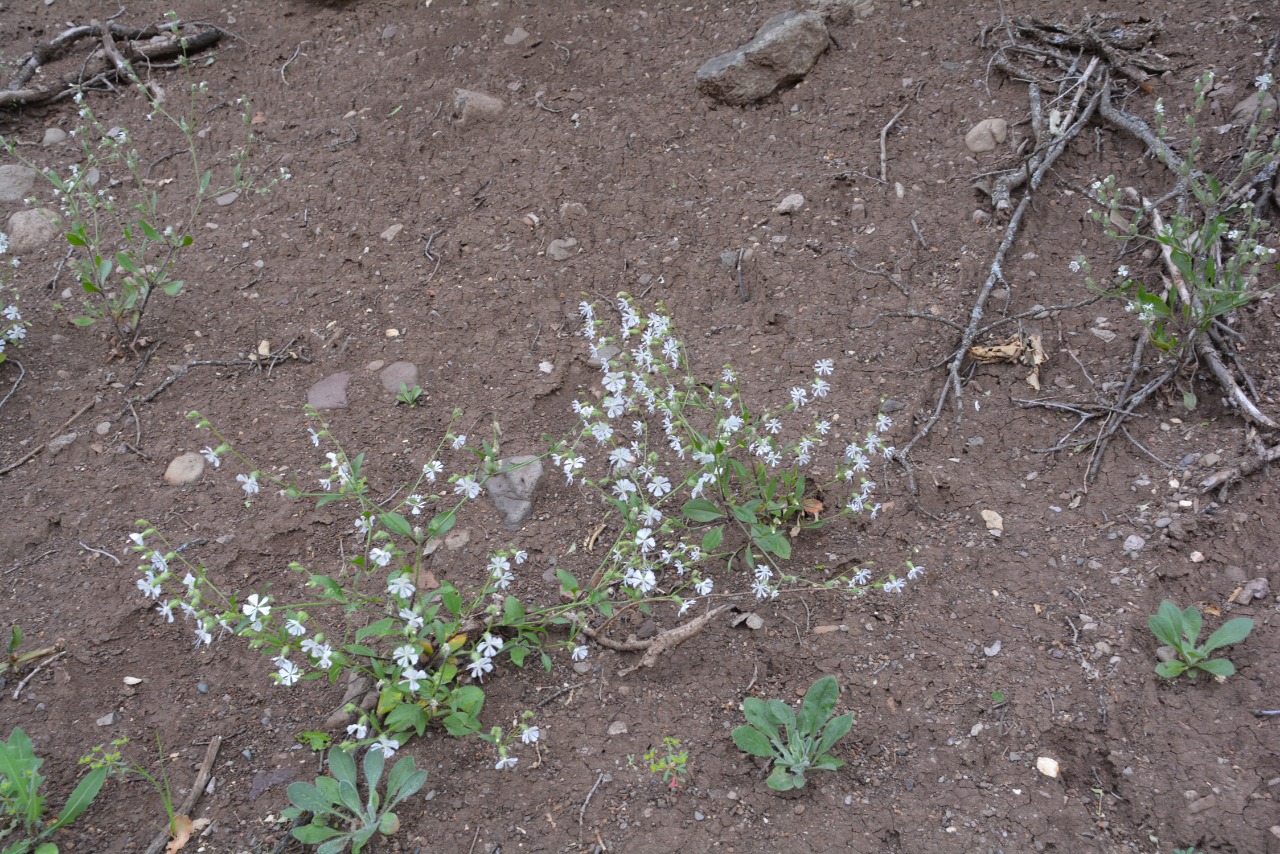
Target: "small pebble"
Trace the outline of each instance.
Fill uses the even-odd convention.
[[[705,815],[700,811],[695,810],[694,817],[695,821],[701,822],[705,819]]]
[[[197,689],[199,693],[203,694],[207,694],[209,690],[207,683],[203,682],[199,682],[197,685]]]
[[[607,734],[610,736],[616,736],[628,733],[629,729],[627,723],[620,720],[610,723],[607,729]]]
[[[242,751],[242,755],[245,760],[251,761],[253,757],[253,753],[251,749],[246,748]]]

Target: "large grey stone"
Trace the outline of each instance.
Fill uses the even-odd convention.
[[[7,164],[0,166],[0,202],[8,203],[20,201],[27,197],[34,186],[38,173],[32,168],[19,164]]]
[[[498,98],[483,92],[461,89],[455,89],[454,94],[453,115],[458,119],[460,124],[467,125],[475,122],[495,119],[502,114],[505,109],[505,102]]]
[[[392,363],[381,370],[380,379],[385,390],[394,394],[398,393],[402,384],[411,390],[419,383],[419,371],[414,363],[406,361],[398,361]]]
[[[496,508],[505,515],[504,524],[510,530],[516,530],[532,514],[532,497],[543,472],[543,466],[537,456],[519,455],[499,460],[500,470],[485,483],[488,493]]]
[[[311,386],[307,394],[307,403],[318,410],[327,410],[343,408],[347,407],[347,387],[350,377],[349,372],[339,372],[325,378]]]
[[[30,208],[14,212],[8,220],[7,230],[10,240],[10,251],[17,256],[37,249],[55,238],[61,231],[61,221],[57,214],[45,208]]]
[[[710,59],[699,68],[696,74],[697,89],[707,95],[730,105],[746,105],[769,95],[781,87],[798,82],[809,72],[831,42],[822,15],[816,12],[787,11],[768,19],[748,44]]]
[[[173,459],[166,469],[164,476],[164,480],[171,485],[179,486],[193,483],[199,480],[203,473],[205,466],[205,459],[201,454],[194,452],[187,452]]]

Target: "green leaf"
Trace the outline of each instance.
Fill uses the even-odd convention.
[[[392,709],[385,719],[384,727],[393,732],[405,732],[411,729],[416,731],[421,736],[425,731],[428,721],[425,710],[413,703],[401,702]]]
[[[413,756],[403,756],[393,767],[388,777],[387,788],[387,805],[388,809],[394,806],[394,801],[406,797],[399,791],[414,776],[415,768],[415,761]],[[427,772],[423,771],[424,778]]]
[[[395,632],[396,621],[392,618],[385,618],[356,631],[355,639],[358,643],[371,636],[380,638],[389,636]]]
[[[480,723],[475,717],[465,712],[453,712],[444,718],[443,724],[450,735],[457,737],[467,736],[479,731]]]
[[[406,778],[400,786],[398,791],[393,794],[392,790],[388,787],[388,797],[387,808],[390,809],[403,800],[417,793],[427,781],[429,773],[425,770],[416,770]],[[412,770],[412,763],[409,768]]]
[[[336,809],[340,808],[339,783],[333,777],[327,776],[322,776],[315,779],[315,786],[322,796]]]
[[[357,644],[347,644],[344,648],[349,655],[360,657],[373,658],[377,657],[377,652],[368,646]]]
[[[412,528],[410,524],[401,514],[394,512],[384,512],[379,514],[380,520],[385,527],[395,535],[407,538],[412,537]]]
[[[769,787],[777,791],[788,791],[798,787],[793,777],[784,766],[777,765],[767,779],[766,782]],[[799,775],[800,786],[803,786],[803,775]]]
[[[711,502],[704,499],[693,499],[682,505],[681,511],[684,516],[694,522],[703,523],[725,518],[725,513]]]
[[[1189,647],[1195,647],[1202,627],[1202,618],[1197,608],[1193,605],[1187,607],[1182,613],[1182,621],[1181,630]]]
[[[823,755],[818,758],[810,767],[816,770],[836,770],[844,765],[844,761],[840,760],[828,755]]]
[[[135,274],[139,271],[130,254],[126,252],[122,251],[116,253],[116,264],[126,272]]]
[[[1189,411],[1194,411],[1197,404],[1197,398],[1193,391],[1187,391],[1183,393],[1183,400],[1184,408]]]
[[[557,568],[556,575],[559,582],[562,587],[571,594],[576,594],[580,588],[576,578],[568,571],[562,568]]]
[[[356,785],[344,779],[339,779],[339,798],[343,805],[356,815],[362,815],[362,806],[357,790]]]
[[[332,738],[328,733],[321,731],[303,731],[295,734],[295,739],[301,744],[314,751],[320,751],[329,747],[332,743]]]
[[[1201,661],[1195,666],[1216,676],[1227,677],[1235,674],[1236,668],[1232,662],[1223,658]]]
[[[186,283],[182,280],[170,280],[164,284],[162,289],[165,294],[169,296],[175,296],[179,294]]]
[[[765,732],[777,731],[777,724],[769,716],[766,704],[757,697],[746,697],[743,701],[742,706],[743,712],[748,722]]]
[[[751,755],[765,758],[774,757],[776,753],[768,737],[753,725],[743,725],[732,729],[732,737],[735,744],[742,750]]]
[[[517,597],[509,595],[504,598],[503,616],[504,624],[513,627],[518,627],[524,624],[526,612],[523,605]]]
[[[113,266],[110,258],[96,257],[94,274],[96,283],[100,286],[104,286],[108,280],[112,271]]]
[[[795,714],[789,705],[779,700],[771,699],[765,703],[765,713],[769,721],[776,727],[783,727],[789,736],[794,731],[796,724]]]
[[[701,548],[704,553],[710,553],[715,551],[721,544],[723,540],[723,527],[717,527],[707,531],[704,535],[701,542]]]
[[[1167,679],[1175,679],[1187,669],[1187,665],[1181,661],[1175,660],[1173,661],[1163,662],[1156,666],[1155,671],[1157,675]]]
[[[287,795],[292,803],[302,810],[320,815],[330,812],[335,804],[326,798],[314,784],[303,782],[293,782],[287,788]]]
[[[456,589],[451,585],[445,583],[440,590],[442,603],[454,616],[461,616],[463,607],[462,600]]]
[[[157,242],[162,240],[161,234],[148,222],[145,220],[141,219],[137,222],[148,239]]]
[[[800,710],[798,722],[800,734],[806,736],[817,735],[834,710],[839,696],[839,686],[834,676],[828,675],[819,679],[807,690]]]
[[[436,515],[429,524],[427,531],[427,540],[435,539],[443,536],[453,528],[456,522],[456,517],[453,511],[449,511]]]
[[[742,506],[730,504],[730,508],[735,518],[740,522],[744,524],[750,524],[756,521],[756,509],[761,503],[757,500]],[[756,505],[754,508],[750,505]]]
[[[854,721],[853,713],[848,713],[834,718],[827,725],[818,744],[817,754],[821,756],[829,752],[839,740],[850,731]]]
[[[343,831],[339,837],[330,840],[318,846],[313,854],[342,854],[347,848],[350,843],[351,835],[350,831]]]
[[[77,231],[68,232],[65,236],[68,243],[73,246],[83,248],[87,248],[88,245],[81,231],[77,230]]]
[[[1251,632],[1254,626],[1254,621],[1249,618],[1234,618],[1224,624],[1207,639],[1201,651],[1206,654],[1221,647],[1237,643],[1245,639]]]
[[[504,649],[509,655],[511,661],[518,667],[522,667],[529,650],[521,644],[508,644]]]
[[[351,753],[341,747],[336,746],[329,751],[329,767],[332,774],[341,783],[347,783],[354,787],[358,781],[356,763]]]
[[[87,809],[99,792],[105,780],[108,769],[104,766],[95,769],[84,779],[78,784],[57,819],[48,830],[52,831],[61,828],[71,823]]]
[[[323,825],[313,823],[294,828],[292,832],[294,838],[306,844],[314,845],[344,835],[344,831]]]
[[[782,532],[776,531],[764,536],[753,537],[753,542],[763,550],[772,553],[781,559],[786,560],[791,556],[791,543]]]
[[[1161,643],[1176,648],[1180,648],[1183,642],[1181,636],[1181,613],[1174,604],[1166,600],[1161,605],[1158,613],[1149,617],[1148,623],[1152,632]]]

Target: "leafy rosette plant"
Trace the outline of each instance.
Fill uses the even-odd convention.
[[[830,750],[853,726],[853,713],[833,717],[839,694],[838,684],[834,676],[824,676],[807,690],[798,717],[788,704],[778,700],[765,701],[749,696],[743,701],[743,711],[748,723],[733,729],[732,736],[735,744],[748,754],[774,760],[774,768],[766,782],[773,790],[782,791],[803,788],[806,783],[806,772],[813,770],[837,770],[845,763],[830,755]]]
[[[1177,651],[1178,659],[1162,662],[1155,669],[1156,674],[1172,680],[1190,670],[1199,669],[1221,678],[1229,677],[1236,672],[1234,664],[1226,658],[1209,658],[1215,650],[1244,640],[1253,629],[1254,621],[1248,618],[1235,618],[1228,621],[1210,635],[1202,645],[1197,645],[1202,626],[1202,616],[1193,605],[1181,610],[1171,601],[1163,600],[1157,614],[1149,617],[1149,627],[1158,640]]]

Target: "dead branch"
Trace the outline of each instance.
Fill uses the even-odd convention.
[[[213,25],[181,22],[134,27],[96,22],[69,28],[47,43],[38,45],[21,61],[18,72],[0,93],[0,108],[33,105],[61,100],[86,87],[105,82],[134,80],[131,65],[136,62],[149,63],[177,56],[190,56],[218,43],[225,31]],[[29,84],[40,69],[62,58],[76,45],[85,39],[96,39],[99,45],[91,50],[82,68],[51,78],[49,82],[33,86]],[[151,89],[152,96],[158,95],[158,89]]]
[[[1280,459],[1280,443],[1267,448],[1262,447],[1259,442],[1259,447],[1254,456],[1244,460],[1231,467],[1219,470],[1201,482],[1200,487],[1200,493],[1207,493],[1219,488],[1227,486],[1251,474],[1268,464]]]
[[[591,628],[582,618],[572,614],[568,617],[583,634],[601,646],[618,652],[646,652],[639,662],[618,672],[618,676],[625,676],[642,667],[652,667],[663,654],[670,651],[699,633],[710,623],[712,619],[729,608],[730,604],[724,604],[688,622],[666,630],[651,638],[643,640],[628,639],[627,641],[618,641],[597,630]]]
[[[199,769],[191,788],[183,802],[174,815],[179,816],[184,816],[189,818],[197,800],[209,782],[213,766],[220,748],[222,737],[216,735],[210,740],[203,763]],[[156,835],[146,850],[144,854],[158,854],[170,839],[170,828],[166,828]]]

